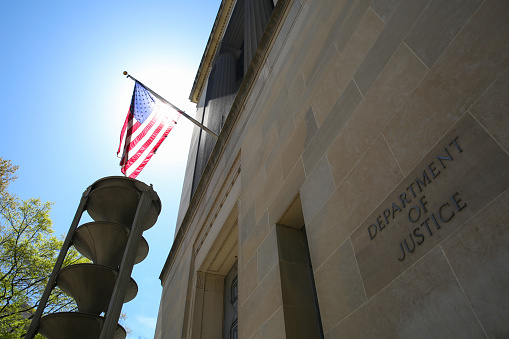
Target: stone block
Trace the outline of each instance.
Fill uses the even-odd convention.
[[[257,251],[258,265],[258,283],[260,283],[265,277],[274,267],[278,262],[278,246],[277,242],[276,229],[272,228],[268,235],[261,244]]]
[[[260,332],[256,332],[248,339],[258,339],[262,338],[260,336]],[[212,337],[211,339],[213,339]]]
[[[369,89],[403,40],[417,20],[428,3],[428,0],[412,0],[410,1],[402,1],[396,9],[390,20],[389,20],[378,38],[355,74],[354,78],[362,94],[366,94]]]
[[[285,339],[287,338],[285,330],[284,315],[283,306],[281,306],[271,317],[267,322],[263,324],[262,328],[260,330],[260,339]]]
[[[314,273],[314,276],[324,334],[332,328],[366,301],[366,297],[358,268],[350,240],[346,240]]]
[[[353,3],[347,18],[345,22],[341,27],[334,39],[333,43],[339,53],[342,54],[345,47],[347,43],[351,40],[353,32],[357,29],[359,23],[366,13],[370,5],[371,0],[360,0],[358,1],[351,1]]]
[[[272,150],[276,144],[278,139],[276,127],[275,125],[272,125],[264,135],[260,141],[260,148],[257,150],[259,154],[258,159],[263,163]]]
[[[287,86],[290,88],[294,82],[297,74],[302,77],[301,67],[306,57],[315,44],[316,42],[316,37],[323,36],[325,27],[317,11],[320,4],[313,6],[309,6],[309,11],[303,13],[303,15],[300,15],[294,27],[294,30],[297,35],[293,41],[294,50],[299,52],[294,54],[294,57],[289,68],[295,71],[287,73]]]
[[[365,218],[387,195],[400,181],[403,176],[389,148],[381,136],[380,136],[360,160],[347,177],[331,196],[327,202],[310,223],[306,225],[306,229],[311,258],[314,268],[321,266],[326,259],[345,241]]]
[[[489,338],[502,338],[509,336],[509,325],[506,320],[509,313],[509,295],[506,290],[509,285],[509,225],[507,221],[509,217],[509,190],[505,192],[468,222],[461,229],[442,244],[443,249],[454,272],[459,282]]]
[[[256,224],[255,217],[255,207],[254,203],[249,206],[242,200],[241,203],[241,212],[239,216],[240,222],[239,221],[240,238],[240,242],[242,246],[248,237],[250,235]]]
[[[432,0],[428,5],[408,35],[404,40],[407,44],[426,65],[429,69],[435,62],[470,18],[483,2],[483,0],[452,0],[447,1],[437,0]]]
[[[380,17],[384,22],[388,22],[390,19],[392,15],[400,3],[401,0],[374,0],[371,5],[371,7]]]
[[[258,272],[257,255],[254,255],[245,266],[239,273],[238,278],[239,287],[238,292],[238,305],[242,305],[246,301],[249,296],[255,289],[258,285]]]
[[[240,218],[242,218],[247,209],[251,207],[255,203],[258,193],[262,186],[265,179],[265,169],[263,166],[258,168],[257,172],[251,173],[252,177],[250,182],[246,186],[242,186],[241,201],[241,211]],[[242,178],[251,174],[248,168],[245,173],[241,163],[241,184],[244,182]],[[256,222],[255,218],[252,220]]]
[[[429,71],[427,75],[392,121],[384,131],[385,136],[405,174],[409,172],[462,115],[481,95],[509,66],[509,45],[506,34],[509,30],[509,6],[506,2],[492,1],[486,1],[476,12]]]
[[[295,132],[296,127],[294,123],[293,115],[291,113],[287,118],[287,122],[283,129],[279,132],[278,137],[278,141],[272,149],[270,153],[266,157],[264,166],[266,170],[273,165],[273,162],[280,161],[280,157],[282,153],[287,146],[290,140]],[[287,174],[288,174],[286,170],[288,164],[282,162],[281,164],[283,167],[283,178],[286,178]]]
[[[239,265],[239,269],[243,269],[248,262],[256,252],[256,251],[268,234],[269,233],[268,216],[267,212],[260,220],[249,235],[243,245],[239,247],[240,256]]]
[[[265,212],[269,204],[272,200],[282,185],[283,181],[281,165],[279,161],[275,161],[272,165],[268,172],[266,173],[265,180],[262,184],[258,192],[255,203],[256,207],[256,214],[255,212],[256,221],[258,221]]]
[[[298,194],[300,188],[305,180],[305,176],[303,164],[301,158],[296,164],[290,173],[286,178],[281,188],[274,198],[270,204],[268,208],[269,220],[268,224],[273,225],[283,216],[286,210],[290,205],[294,199]]]
[[[184,313],[180,311],[186,307],[186,298],[188,289],[188,285],[193,283],[189,281],[192,250],[188,249],[185,253],[180,253],[178,260],[175,264],[173,275],[183,277],[182,279],[174,280],[168,277],[164,282],[161,298],[161,303],[159,309],[158,322],[156,326],[156,332],[164,333],[164,335],[168,335],[176,337],[180,335],[185,327],[184,322]]]
[[[435,248],[429,255],[412,267],[389,286],[359,308],[325,335],[326,339],[345,338],[485,338],[485,334],[475,316],[468,301],[457,282],[443,253],[439,248]]]
[[[363,99],[350,119],[334,140],[326,153],[330,164],[332,175],[337,186],[339,185],[391,119],[397,112],[420,82],[428,70],[406,46],[402,44]]]
[[[377,293],[455,231],[493,199],[509,187],[509,157],[474,119],[467,113],[437,144],[415,168],[386,198],[352,235],[352,242],[368,298]]]
[[[239,307],[239,319],[244,320],[239,322],[239,338],[247,338],[254,334],[254,332],[259,331],[262,326],[282,305],[282,301],[281,284],[279,270],[279,265],[275,265],[272,269],[248,298],[244,304]]]
[[[326,155],[324,155],[315,168],[308,176],[300,190],[300,194],[304,219],[306,224],[309,223],[329,198],[335,188],[334,182],[332,176]]]
[[[290,103],[294,103],[299,102],[299,101],[302,97],[306,89],[306,85],[303,78],[302,74],[300,71],[296,71],[290,83],[288,83],[288,91],[289,101]],[[294,116],[298,115],[299,112],[295,112],[295,110],[303,109],[301,105],[300,107],[295,107],[294,113],[293,111]]]
[[[307,85],[311,80],[315,75],[319,66],[323,62],[326,57],[325,51],[334,47],[333,42],[335,37],[345,23],[351,13],[351,9],[355,2],[351,0],[338,0],[334,1],[321,1],[318,6],[318,16],[322,21],[324,25],[324,30],[320,36],[315,36],[313,43],[313,48],[309,48],[305,59],[303,62],[301,70]]]
[[[249,187],[255,175],[259,172],[262,167],[262,163],[260,159],[260,155],[259,149],[261,141],[261,129],[254,128],[248,132],[241,146],[241,153],[242,151],[241,162],[242,173],[241,177],[242,187],[245,188]]]
[[[280,140],[286,145],[281,153],[281,163],[283,174],[283,178],[286,178],[290,172],[317,131],[317,126],[314,118],[312,109],[309,108],[303,119],[301,119],[298,125],[294,130],[288,141]]]
[[[336,49],[332,49],[327,53],[331,54],[331,62],[324,80],[318,87],[318,90],[312,101],[312,105],[318,126],[321,126],[332,108],[335,104],[341,95],[372,45],[375,42],[383,28],[384,24],[380,19],[373,11],[368,9],[358,24],[357,28],[353,33],[342,53],[338,53]]]
[[[302,156],[306,173],[311,173],[311,172],[323,155],[338,133],[344,126],[362,98],[357,87],[352,80],[345,89],[343,93],[334,106],[323,123],[320,127],[304,152]]]
[[[286,102],[286,88],[283,86],[280,88],[275,87],[275,84],[270,87],[272,91],[268,90],[269,86],[265,87],[264,96],[260,101],[260,105],[252,113],[253,117],[256,117],[256,123],[260,125],[262,130],[262,136],[265,137],[274,127],[275,119],[273,119],[271,115],[279,113],[277,106],[281,106],[281,102]],[[277,82],[281,84],[281,81]]]
[[[491,85],[473,105],[470,110],[474,116],[500,144],[509,153],[509,122],[507,109],[509,106],[509,68]]]
[[[281,119],[280,116],[291,115],[291,107],[288,103],[287,93],[287,89],[284,83],[284,77],[280,75],[276,75],[272,81],[271,86],[267,85],[264,89],[263,94],[259,99],[259,104],[253,112],[257,119],[257,123],[261,124],[264,137],[267,133],[277,121]]]

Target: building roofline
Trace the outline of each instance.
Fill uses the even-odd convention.
[[[210,35],[203,55],[197,72],[189,98],[193,103],[197,103],[205,86],[206,81],[210,72],[214,58],[219,47],[233,10],[235,6],[236,0],[223,0],[219,9]]]

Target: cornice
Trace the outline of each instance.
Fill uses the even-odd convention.
[[[219,47],[233,10],[235,6],[236,0],[223,0],[221,4],[217,15],[208,41],[197,72],[189,98],[193,103],[197,103],[200,97],[211,69],[214,58]]]

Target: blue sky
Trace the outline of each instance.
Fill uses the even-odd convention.
[[[0,92],[2,131],[0,135],[0,156],[19,166],[18,179],[9,190],[22,198],[39,197],[44,201],[54,202],[52,216],[56,235],[66,234],[76,210],[82,193],[92,183],[105,176],[121,175],[116,154],[120,129],[128,110],[134,83],[121,74],[125,70],[175,105],[194,116],[196,106],[187,100],[221,0],[179,1],[170,0],[150,1],[4,1],[0,15],[0,61],[2,65]],[[161,290],[158,277],[171,247],[191,134],[193,125],[182,117],[177,125],[139,176],[139,180],[153,185],[162,201],[163,209],[155,226],[143,234],[151,247],[147,259],[134,267],[133,276],[139,287],[139,293],[134,300],[124,305],[128,325],[133,331],[131,338],[153,338]]]

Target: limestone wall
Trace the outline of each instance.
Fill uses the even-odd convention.
[[[296,195],[301,198],[323,330],[326,338],[501,337],[508,335],[509,327],[504,319],[508,315],[509,255],[507,218],[509,214],[509,122],[507,109],[509,88],[509,5],[501,1],[294,1],[243,113],[250,114],[246,135],[242,142],[242,188],[240,213],[239,318],[241,338],[276,338],[289,330],[284,318],[293,308],[281,299],[281,262],[276,244],[275,226]]]

